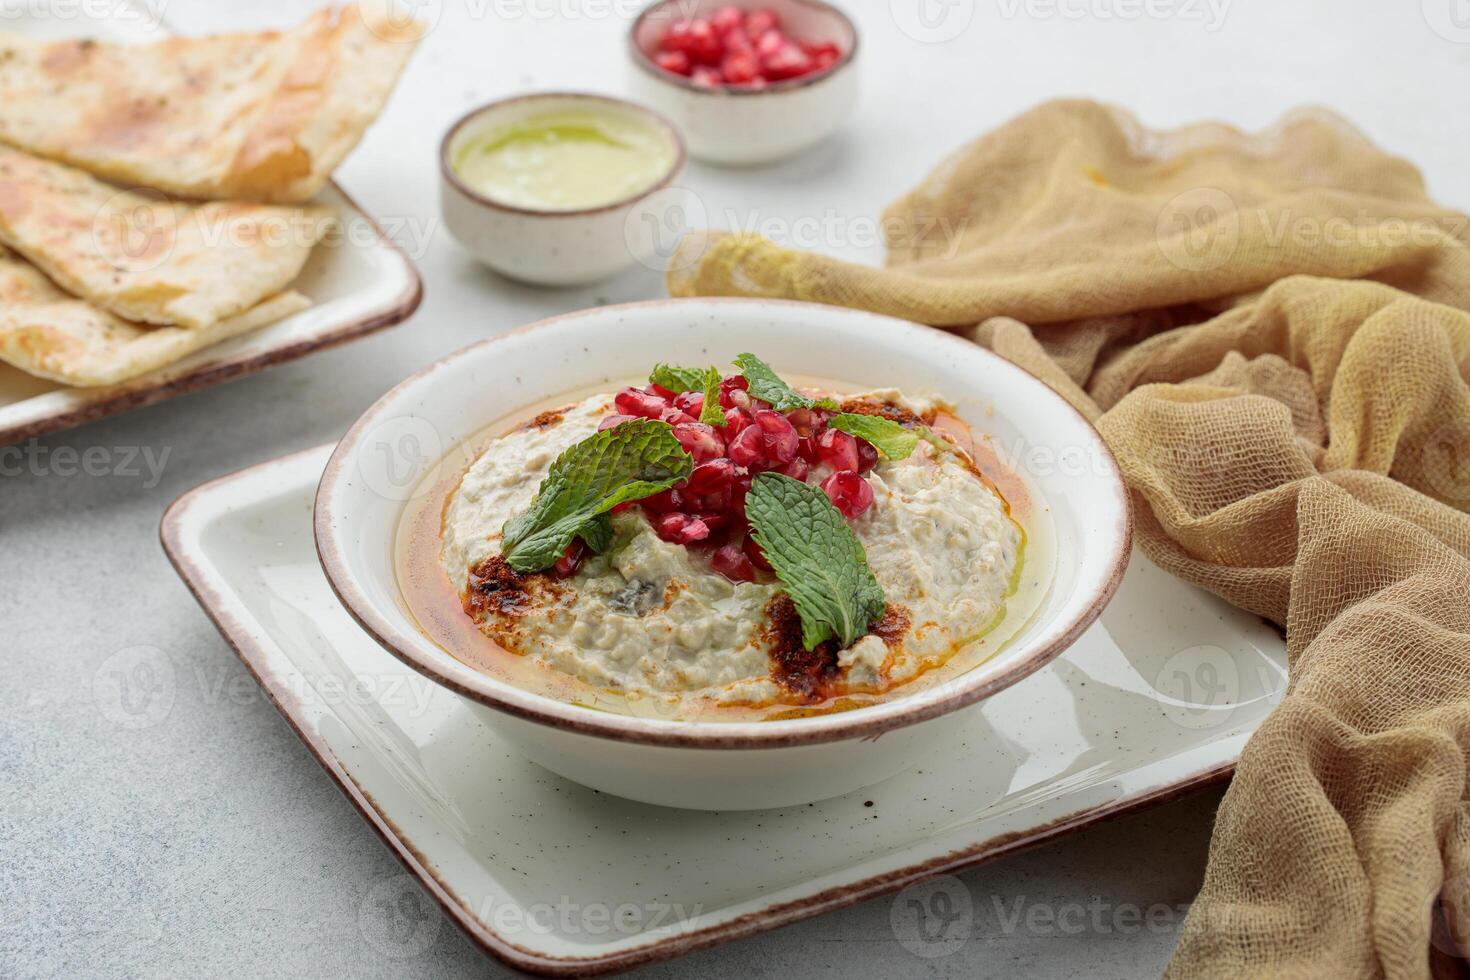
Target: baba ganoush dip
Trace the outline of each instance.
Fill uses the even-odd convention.
[[[964,451],[929,427],[947,406],[890,389],[844,396],[783,412],[751,395],[739,374],[719,381],[727,426],[705,425],[698,391],[675,392],[658,384],[590,397],[566,409],[548,412],[487,444],[444,502],[438,560],[477,628],[508,652],[601,689],[632,697],[720,706],[816,705],[853,694],[885,694],[942,665],[1001,621],[1019,573],[1025,536],[999,492]],[[691,457],[693,476],[662,493],[611,510],[611,540],[599,554],[575,539],[554,568],[528,573],[515,570],[502,551],[508,522],[529,511],[559,456],[596,435],[635,418],[668,420]],[[754,474],[772,470],[824,491],[855,534],[882,595],[861,638],[845,647],[837,637],[805,649],[801,615],[752,535],[743,504]],[[867,442],[834,428],[837,415],[887,419],[923,435],[903,458],[892,458]]]

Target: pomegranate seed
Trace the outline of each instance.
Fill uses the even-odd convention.
[[[753,582],[756,578],[756,571],[754,563],[740,548],[733,545],[726,545],[716,550],[711,560],[714,570],[733,582]]]
[[[703,540],[710,535],[710,528],[704,521],[683,513],[672,512],[660,516],[655,523],[655,530],[660,538],[671,543],[687,545]]]
[[[700,464],[695,467],[688,481],[688,488],[696,493],[706,494],[729,487],[734,483],[739,471],[735,464],[728,458],[718,458]]]
[[[614,414],[606,417],[599,423],[598,432],[613,428],[626,422],[635,420],[634,416],[618,414]]]
[[[731,487],[731,501],[729,507],[730,512],[743,521],[746,516],[746,499],[751,489],[748,478],[733,483]]]
[[[810,409],[800,408],[787,413],[787,417],[797,430],[799,435],[805,438],[817,436],[825,427],[831,414],[819,409]]]
[[[586,547],[582,539],[575,539],[561,558],[559,558],[553,567],[554,573],[560,578],[570,578],[579,570],[586,556]]]
[[[772,571],[772,567],[766,559],[762,550],[753,536],[747,536],[744,542],[743,551],[755,567],[765,571]]]
[[[858,440],[858,449],[860,464],[858,468],[858,473],[866,473],[872,470],[877,464],[879,460],[879,453],[873,445],[863,440]]]
[[[822,71],[831,67],[841,59],[841,49],[834,43],[822,43],[802,42],[802,49],[811,57],[813,64],[813,71]]]
[[[709,21],[701,18],[689,22],[689,35],[690,41],[689,54],[695,62],[707,65],[718,64],[723,54],[723,44]]]
[[[685,51],[663,51],[658,53],[654,60],[658,67],[670,73],[681,76],[688,77],[693,69],[693,62]]]
[[[692,48],[692,42],[689,21],[675,22],[660,40],[660,48],[666,52],[677,52],[689,54]]]
[[[656,516],[674,510],[673,491],[667,490],[641,500],[639,504],[647,514]]]
[[[776,54],[789,44],[786,38],[779,30],[772,29],[762,33],[755,34],[756,40],[756,50],[763,58]]]
[[[729,486],[706,493],[695,492],[687,487],[673,490],[674,510],[702,515],[722,513],[730,507],[734,490]]]
[[[743,85],[752,82],[758,77],[761,67],[760,58],[752,51],[735,51],[727,54],[723,60],[721,70],[726,83],[734,85]]]
[[[703,521],[713,534],[731,525],[733,518],[728,512],[702,512],[697,515],[699,520]]]
[[[813,71],[814,63],[811,57],[794,44],[786,43],[779,50],[769,54],[762,54],[761,66],[766,76],[773,80],[785,80],[799,77]]]
[[[610,513],[613,515],[618,515],[626,512],[633,508],[637,504],[634,502],[624,502],[613,507]]]
[[[733,393],[737,391],[744,393],[748,388],[748,383],[742,375],[733,375],[722,379],[720,386],[720,400],[721,406],[727,409],[738,407],[744,408],[748,406],[748,397],[746,405],[738,405],[733,399]]]
[[[805,481],[810,473],[810,464],[802,456],[798,456],[778,471],[785,475],[801,481]]]
[[[726,438],[732,438],[752,423],[753,419],[748,411],[737,408],[730,408],[725,410],[726,424],[723,428]]]
[[[671,402],[677,394],[672,390],[664,387],[655,383],[652,383],[643,390],[651,394]]]
[[[672,426],[697,423],[697,419],[694,417],[673,407],[668,407],[661,413],[660,418]]]
[[[758,425],[750,425],[745,428],[729,442],[728,449],[729,458],[737,465],[753,469],[764,468],[767,462],[766,441],[763,433]]]
[[[673,398],[673,407],[682,411],[691,416],[698,418],[703,409],[704,397],[701,392],[689,391],[679,394]]]
[[[849,433],[834,429],[828,429],[822,433],[817,442],[818,461],[835,471],[858,471],[860,464],[860,457],[857,440]]]
[[[746,28],[751,35],[757,37],[769,31],[779,29],[780,25],[780,19],[778,14],[770,9],[754,10],[746,16]]]
[[[746,16],[744,10],[732,5],[727,5],[716,10],[710,17],[710,22],[716,33],[723,37],[729,35],[733,30],[744,30]]]
[[[873,491],[868,482],[856,473],[851,471],[833,473],[821,484],[821,488],[840,512],[849,519],[854,519],[860,516],[872,506],[874,499]]]
[[[795,428],[787,418],[778,412],[763,410],[755,414],[755,427],[759,429],[764,437],[766,453],[771,460],[779,464],[790,463],[797,455],[800,439]]]
[[[724,456],[726,449],[724,443],[712,426],[696,422],[674,424],[673,435],[698,464]]]
[[[732,30],[723,37],[726,52],[753,51],[755,46],[754,39],[744,28],[740,27]]]
[[[723,80],[718,70],[702,65],[695,68],[691,75],[691,81],[697,87],[710,89],[722,87]]]
[[[671,406],[666,400],[636,388],[625,388],[614,397],[614,404],[622,414],[651,419],[659,419]]]

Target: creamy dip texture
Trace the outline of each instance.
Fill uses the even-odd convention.
[[[481,631],[507,650],[602,689],[678,702],[693,699],[724,705],[802,704],[845,694],[886,692],[940,665],[999,621],[1020,566],[1023,536],[1002,499],[962,455],[923,443],[907,460],[882,460],[867,476],[876,496],[874,506],[851,523],[888,601],[888,614],[866,635],[826,665],[823,685],[813,688],[808,654],[793,649],[778,582],[733,582],[712,570],[703,552],[660,539],[637,508],[615,516],[616,544],[607,554],[592,557],[569,579],[493,571],[505,522],[528,507],[559,453],[595,433],[612,402],[612,395],[597,395],[497,439],[474,461],[444,507],[440,561]],[[905,400],[895,391],[861,395],[921,414],[933,406]],[[487,583],[486,575],[514,579]]]

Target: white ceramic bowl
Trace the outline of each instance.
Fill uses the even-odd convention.
[[[665,0],[646,9],[630,30],[631,90],[633,97],[657,109],[671,120],[685,136],[691,155],[704,161],[735,166],[750,166],[772,162],[794,155],[832,134],[846,122],[856,104],[859,86],[856,62],[860,39],[853,21],[838,8],[821,0],[741,0],[734,5],[749,9],[770,8],[781,16],[785,31],[794,38],[838,44],[843,53],[840,61],[824,72],[773,84],[764,89],[700,88],[688,79],[663,71],[652,61],[660,38],[672,23],[689,18],[707,16],[732,0]]]
[[[1122,577],[1131,550],[1128,496],[1102,439],[1080,414],[1033,376],[975,345],[939,330],[847,309],[776,301],[719,299],[665,301],[601,308],[548,320],[462,350],[412,377],[385,395],[346,434],[325,471],[316,499],[314,535],[327,577],[344,605],[369,633],[406,663],[459,694],[495,732],[547,769],[610,794],[663,805],[714,810],[767,808],[815,801],[874,784],[916,764],[945,765],[963,710],[1041,668],[1075,640],[1102,611]],[[405,502],[433,472],[444,452],[498,419],[561,393],[641,379],[656,361],[725,364],[746,349],[769,359],[778,371],[947,395],[967,422],[999,452],[1028,461],[1019,476],[1049,527],[1058,557],[1054,579],[1036,614],[1000,652],[954,681],[860,710],[811,718],[741,723],[680,721],[589,710],[530,693],[468,667],[424,636],[404,606],[395,575],[394,540]]]
[[[459,119],[446,134],[440,147],[441,209],[446,226],[463,247],[492,269],[519,281],[548,286],[579,285],[611,278],[640,261],[652,263],[656,256],[657,234],[669,209],[681,205],[685,192],[673,186],[687,159],[679,132],[659,114],[624,100],[583,93],[544,93],[502,100],[477,108]],[[601,207],[581,210],[534,210],[495,200],[471,188],[457,173],[452,163],[462,147],[491,128],[525,119],[543,112],[590,107],[635,116],[663,134],[673,152],[673,163],[664,178],[642,194]]]

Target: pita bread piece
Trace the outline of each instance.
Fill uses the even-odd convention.
[[[303,202],[315,196],[380,112],[424,30],[418,23],[362,13],[355,5],[339,10],[321,9],[291,31],[174,38],[136,45],[78,40],[56,42],[0,33],[0,141],[86,169],[120,184],[144,186],[191,198]]]
[[[183,204],[158,195],[122,191],[75,169],[0,146],[0,241],[22,255],[66,290],[121,318],[145,323],[207,329],[279,293],[298,277],[315,244],[332,228],[336,217],[328,207],[301,208],[239,203]]]
[[[245,313],[200,331],[176,327],[151,327],[125,321],[64,293],[32,266],[0,247],[0,359],[30,374],[74,386],[91,387],[116,384],[176,362],[195,351],[280,320],[311,305],[307,298],[297,292],[286,292],[270,298]]]

